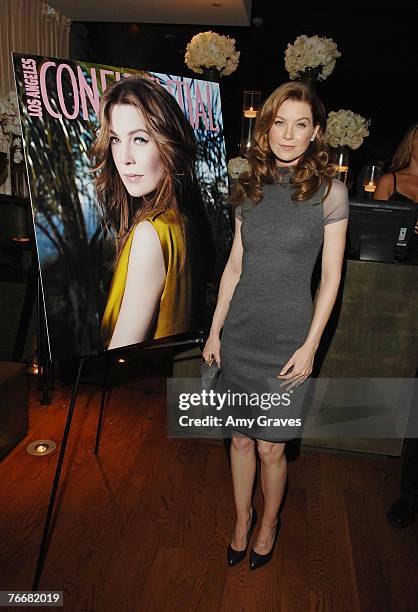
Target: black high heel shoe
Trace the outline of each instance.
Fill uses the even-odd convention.
[[[276,527],[276,530],[271,550],[266,554],[260,554],[255,552],[253,548],[251,549],[250,558],[250,569],[254,570],[268,563],[272,558],[276,542],[281,526],[281,521],[279,517]]]
[[[236,565],[245,558],[247,551],[250,538],[257,521],[257,513],[255,508],[253,507],[251,522],[250,527],[247,534],[247,545],[244,550],[238,551],[232,548],[230,544],[228,545],[227,550],[227,557],[228,565],[232,567]]]

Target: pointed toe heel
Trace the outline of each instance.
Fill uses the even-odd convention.
[[[231,567],[236,565],[242,561],[245,557],[246,556],[247,548],[241,551],[238,551],[232,548],[231,545],[228,545],[227,552],[227,561],[229,566]]]
[[[271,559],[273,555],[276,543],[281,526],[281,522],[279,518],[276,526],[276,530],[271,550],[266,554],[260,554],[254,551],[252,547],[250,554],[250,559],[249,561],[250,569],[254,570],[267,564]]]
[[[229,566],[231,567],[236,565],[244,559],[246,555],[248,548],[248,544],[252,533],[256,524],[257,520],[257,513],[255,508],[253,508],[251,523],[250,527],[247,534],[247,544],[246,548],[240,551],[233,549],[230,543],[227,548],[227,561]]]

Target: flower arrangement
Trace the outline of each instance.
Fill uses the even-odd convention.
[[[228,173],[231,179],[238,179],[241,174],[249,169],[249,164],[246,158],[241,157],[237,157],[229,160],[227,165]]]
[[[363,142],[364,138],[369,135],[369,130],[370,120],[366,120],[364,117],[349,110],[339,110],[338,112],[332,111],[328,114],[325,138],[328,144],[333,147],[347,146],[353,149],[358,149]]]
[[[13,136],[21,136],[21,130],[19,116],[17,97],[15,93],[11,91],[5,96],[0,99],[0,125],[3,135],[8,136],[11,142]]]
[[[238,67],[240,52],[235,50],[235,39],[232,39],[227,36],[220,35],[211,31],[207,31],[194,36],[188,44],[186,49],[185,60],[186,65],[193,71],[199,74],[203,73],[205,68],[214,68],[219,71],[220,75],[230,75]]]
[[[2,174],[2,180],[0,186],[0,193],[12,195],[21,195],[14,190],[15,186],[16,170],[17,166],[23,167],[22,138],[18,107],[17,95],[11,91],[8,94],[0,98],[0,153],[2,158],[6,157],[6,165],[0,174]]]
[[[305,35],[301,35],[296,38],[293,44],[288,43],[285,53],[285,67],[289,74],[292,80],[300,78],[306,70],[314,69],[315,78],[318,80],[325,80],[333,71],[335,67],[336,59],[341,56],[336,44],[331,38],[322,38],[315,35],[309,38]]]

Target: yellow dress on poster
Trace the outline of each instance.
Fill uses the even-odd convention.
[[[185,249],[185,242],[181,227],[172,208],[164,211],[158,211],[147,216],[146,220],[152,223],[159,237],[165,265],[166,275],[164,286],[154,324],[148,339],[155,339],[185,332],[190,329],[191,309],[191,276],[189,259],[187,256],[181,271],[180,266]],[[134,226],[122,250],[115,269],[102,321],[101,332],[104,345],[107,348],[111,340],[118,318],[122,303],[127,278],[128,266],[132,242],[136,226]]]

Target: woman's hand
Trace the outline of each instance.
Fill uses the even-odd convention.
[[[205,361],[211,363],[213,357],[219,366],[221,365],[220,352],[220,339],[218,335],[214,335],[210,334],[208,338],[202,352],[202,356]]]
[[[303,383],[307,377],[311,374],[313,367],[315,353],[315,349],[311,346],[305,344],[296,350],[292,356],[284,366],[281,371],[276,377],[285,381],[279,386],[288,390]],[[286,373],[293,367],[291,373]]]

